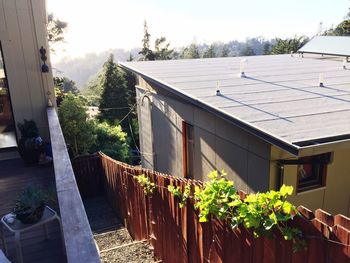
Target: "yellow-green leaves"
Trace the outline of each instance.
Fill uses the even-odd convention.
[[[140,175],[136,176],[135,177],[139,184],[143,187],[145,195],[147,195],[153,192],[156,186],[155,185],[153,182],[151,182],[149,178],[143,174]]]
[[[195,187],[195,197],[196,201],[195,207],[200,210],[199,218],[200,222],[207,222],[209,214],[213,214],[220,219],[225,219],[231,217],[233,212],[234,208],[240,205],[241,201],[232,181],[225,179],[226,172],[222,170],[220,174],[218,171],[212,171],[208,176],[211,180],[208,182],[204,183],[203,188]]]
[[[293,187],[291,186],[287,186],[283,184],[280,189],[280,192],[283,197],[286,197],[288,195],[292,195],[293,191]]]
[[[174,195],[174,196],[178,197],[180,201],[179,204],[180,208],[184,207],[190,194],[190,185],[186,185],[184,191],[185,192],[182,192],[179,186],[175,187],[171,185],[168,186],[168,191]]]
[[[230,220],[232,229],[242,224],[246,229],[252,229],[255,237],[263,235],[271,236],[273,227],[279,230],[286,240],[291,240],[295,243],[300,241],[298,230],[287,226],[286,222],[292,219],[298,213],[295,207],[285,199],[293,193],[293,187],[284,185],[277,191],[272,190],[264,193],[249,194],[242,202],[234,186],[234,183],[224,178],[225,172],[212,171],[208,176],[211,180],[205,183],[203,188],[195,187],[195,196],[196,202],[195,207],[200,210],[199,222],[207,222],[209,214],[221,220]]]

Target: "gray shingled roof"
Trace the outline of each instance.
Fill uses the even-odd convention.
[[[239,78],[240,57],[204,59],[119,63],[124,67],[163,85],[176,92],[201,102],[214,110],[224,113],[232,118],[246,123],[254,128],[292,145],[299,145],[305,141],[313,141],[330,137],[350,135],[350,63],[348,63],[349,70],[344,70],[342,61],[334,61],[317,56],[301,58],[297,55],[273,55],[271,56],[257,56],[247,57],[246,78]],[[320,72],[324,74],[324,87],[318,86]],[[216,96],[216,84],[218,80],[222,96]]]

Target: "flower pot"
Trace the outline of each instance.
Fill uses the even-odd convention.
[[[45,210],[45,205],[41,205],[43,206],[40,206],[35,209],[31,209],[20,211],[15,211],[16,217],[16,218],[24,224],[32,224],[37,222],[42,218],[44,210]]]

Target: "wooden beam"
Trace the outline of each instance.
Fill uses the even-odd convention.
[[[47,113],[49,125],[52,148],[55,176],[57,193],[62,224],[62,229],[67,258],[68,262],[85,262],[83,263],[101,262],[93,237],[91,230],[77,185],[66,146],[64,138],[55,108],[48,108]]]

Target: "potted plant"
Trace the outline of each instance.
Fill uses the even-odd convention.
[[[17,200],[16,199],[15,207],[13,212],[18,220],[25,224],[30,224],[38,222],[42,217],[45,209],[45,205],[51,200],[52,200],[51,193],[42,189],[43,188],[33,186],[29,186],[21,192]]]
[[[20,131],[21,135],[21,139],[19,141],[19,152],[23,160],[24,160],[27,165],[33,165],[38,163],[40,155],[44,150],[44,144],[42,139],[39,135],[39,132],[37,127],[34,121],[32,120],[29,121],[25,119],[23,123],[18,123],[18,127]]]

